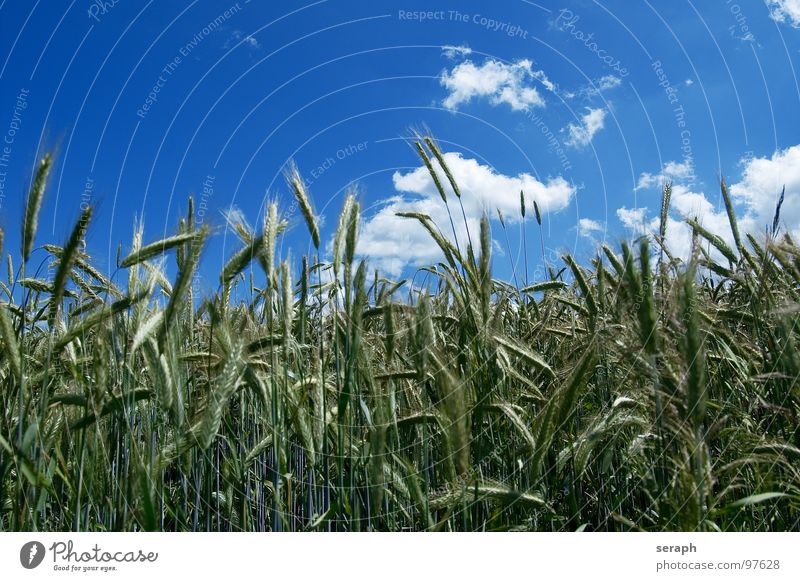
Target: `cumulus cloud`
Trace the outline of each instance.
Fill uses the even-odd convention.
[[[758,237],[773,220],[776,204],[785,185],[786,192],[781,214],[781,228],[796,237],[800,236],[800,144],[775,152],[772,156],[741,160],[742,174],[740,180],[730,185],[729,189],[735,205],[738,225],[742,234],[750,233]],[[674,180],[671,201],[671,213],[667,225],[667,246],[674,255],[687,260],[691,249],[691,228],[684,222],[687,217],[695,218],[706,228],[719,236],[732,246],[734,242],[726,211],[718,196],[711,198],[704,193],[695,191],[688,184],[679,182],[695,179],[693,170],[689,165],[670,162],[657,174],[642,174],[639,180],[639,187],[650,188],[661,185],[665,177]],[[624,207],[617,210],[617,216],[625,226],[637,235],[658,232],[660,219],[658,215],[649,218],[646,208],[629,209]]]
[[[360,235],[358,251],[389,274],[396,275],[407,265],[431,264],[441,259],[440,251],[428,234],[416,220],[396,216],[396,212],[419,212],[429,215],[448,238],[453,237],[446,209],[426,168],[422,166],[408,172],[396,172],[393,177],[394,188],[400,193],[384,201],[380,210],[364,222]],[[530,204],[535,200],[543,213],[558,211],[567,208],[577,189],[560,176],[541,181],[529,174],[505,175],[471,158],[465,158],[459,153],[451,152],[444,155],[447,164],[459,184],[468,226],[473,236],[479,231],[479,221],[484,211],[493,219],[498,208],[504,215],[507,224],[519,220],[519,192],[523,190]],[[453,195],[451,205],[459,240],[466,240],[466,229]],[[448,182],[440,167],[434,160],[434,167],[444,184],[449,188]]]
[[[450,59],[454,59],[458,57],[462,57],[470,55],[472,53],[472,49],[466,46],[443,45],[442,48],[442,53],[446,58]]]
[[[543,72],[534,70],[532,61],[526,59],[507,64],[490,58],[481,65],[477,65],[470,60],[462,62],[449,71],[444,69],[439,80],[449,93],[443,102],[444,107],[454,110],[474,99],[486,99],[493,105],[507,104],[515,111],[527,111],[534,107],[544,107],[545,103],[537,88],[532,85],[533,81],[540,82],[547,90],[554,91],[555,87]]]
[[[587,113],[582,116],[580,124],[571,123],[563,130],[568,133],[568,137],[564,144],[574,148],[580,148],[585,147],[590,144],[597,132],[604,128],[604,122],[607,111],[602,108],[587,108]]]
[[[629,209],[625,207],[621,207],[616,212],[617,216],[624,226],[637,234],[643,234],[650,231],[646,223],[645,218],[647,212],[646,208],[637,208]]]
[[[772,223],[776,204],[783,188],[786,188],[785,198],[781,211],[781,226],[797,237],[800,232],[800,145],[795,145],[783,150],[778,150],[770,157],[754,158],[743,160],[742,180],[730,187],[731,193],[735,200],[746,208],[746,220],[754,230],[763,231],[765,225]]]
[[[800,28],[800,0],[765,0],[766,4],[770,11],[771,17],[778,22],[786,22],[796,28]]]

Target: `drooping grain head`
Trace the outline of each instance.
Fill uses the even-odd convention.
[[[419,140],[414,144],[418,154],[423,161],[443,202],[447,205],[447,196],[439,177],[433,166],[429,157]]]
[[[443,170],[457,198],[461,197],[460,189],[451,171],[444,158],[444,156],[436,143],[431,137],[425,137],[425,141],[429,148],[433,153]]]
[[[286,178],[292,190],[310,233],[315,248],[319,249],[320,243],[320,234],[316,216],[315,217],[306,186],[302,178],[296,165],[292,161],[287,172]]]

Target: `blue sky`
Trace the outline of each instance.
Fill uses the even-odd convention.
[[[210,282],[239,243],[226,227],[224,213],[234,206],[252,225],[260,224],[265,201],[277,197],[292,226],[283,243],[296,257],[310,250],[310,241],[282,177],[289,160],[295,160],[308,183],[325,240],[330,240],[346,190],[357,186],[363,210],[359,253],[395,276],[439,259],[420,226],[395,216],[396,211],[426,211],[440,223],[447,216],[408,140],[414,129],[433,132],[462,186],[468,222],[473,229],[484,210],[493,218],[496,270],[508,278],[513,262],[521,269],[518,203],[520,187],[544,209],[543,236],[548,256],[572,251],[587,260],[600,245],[653,229],[664,178],[675,183],[668,242],[678,255],[687,251],[689,235],[681,220],[695,216],[720,235],[730,238],[717,180],[721,174],[730,182],[744,230],[760,233],[770,221],[780,189],[786,185],[782,228],[800,234],[800,88],[797,76],[800,26],[800,0],[639,1],[359,2],[336,0],[313,2],[173,2],[0,0],[0,221],[7,232],[6,248],[17,248],[23,201],[38,150],[57,148],[58,162],[43,211],[38,244],[66,238],[84,202],[97,204],[97,217],[88,236],[88,249],[102,267],[113,269],[118,242],[128,249],[136,216],[144,219],[146,241],[173,232],[192,192],[197,200],[198,220],[218,227],[202,266]],[[530,278],[542,278],[538,228],[529,222]],[[511,255],[496,216],[498,207],[505,214]]]

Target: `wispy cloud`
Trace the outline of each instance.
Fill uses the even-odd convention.
[[[241,42],[250,49],[260,49],[261,45],[256,38],[250,35],[246,35],[239,29],[233,31],[223,47],[227,49],[232,47]]]
[[[472,49],[466,46],[444,45],[442,48],[442,55],[451,60],[460,57],[464,57],[469,55],[472,53]]]
[[[613,75],[607,75],[600,78],[595,84],[598,92],[608,91],[617,87],[621,84],[621,79]]]
[[[587,113],[582,116],[580,124],[570,123],[563,131],[567,131],[568,137],[565,141],[565,145],[575,148],[580,148],[585,147],[590,144],[597,132],[604,128],[604,122],[607,111],[602,108],[587,108]]]
[[[566,91],[561,93],[564,98],[571,99],[578,97],[583,97],[589,99],[600,96],[603,93],[614,89],[620,86],[622,82],[620,78],[613,75],[606,75],[592,81],[587,85],[575,91]]]
[[[695,180],[695,172],[693,164],[689,159],[682,162],[670,161],[665,164],[660,172],[654,174],[647,172],[641,174],[638,181],[636,189],[647,189],[655,187],[661,187],[666,182],[671,181],[690,182]]]
[[[474,99],[486,99],[493,105],[507,104],[515,111],[527,111],[534,107],[544,107],[546,103],[533,83],[538,81],[546,90],[555,91],[555,85],[551,83],[543,71],[534,70],[532,61],[525,59],[508,64],[488,58],[482,65],[477,65],[469,59],[457,65],[451,70],[443,70],[439,81],[447,89],[449,94],[443,101],[444,107],[454,110]]]
[[[617,217],[625,227],[637,234],[642,234],[649,231],[649,227],[646,222],[647,208],[634,208],[630,209],[626,207],[622,207],[616,210]]]
[[[771,17],[778,22],[785,22],[796,28],[800,28],[800,0],[764,0],[770,12]]]
[[[602,232],[606,229],[598,222],[588,218],[581,218],[578,223],[577,229],[579,235],[588,238],[593,238],[594,233]]]

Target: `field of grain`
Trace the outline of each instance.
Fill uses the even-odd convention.
[[[550,276],[524,285],[522,273],[510,282],[493,278],[492,238],[503,241],[504,217],[460,238],[455,235],[463,220],[458,187],[433,139],[420,139],[416,149],[433,175],[451,222],[437,225],[426,215],[409,214],[442,250],[442,261],[403,281],[387,280],[358,257],[360,210],[357,195],[346,199],[331,246],[323,239],[301,175],[286,175],[316,252],[302,258],[277,255],[288,224],[280,207],[270,202],[262,227],[234,224],[241,246],[223,267],[215,296],[197,296],[193,281],[211,232],[195,226],[192,200],[175,236],[152,243],[138,231],[120,254],[114,275],[97,270],[81,244],[93,211],[86,209],[64,246],[41,244],[35,233],[53,159],[45,156],[36,171],[23,219],[22,249],[7,253],[8,277],[0,286],[0,530],[49,531],[417,531],[800,530],[800,308],[800,246],[779,231],[779,213],[763,237],[741,236],[724,182],[734,246],[692,221],[694,258],[685,264],[664,248],[671,187],[664,187],[661,233],[612,248],[606,245],[588,265],[567,256],[546,267]],[[539,260],[540,209],[521,201],[525,239],[536,241],[526,263]],[[163,259],[175,260],[177,276],[167,278]]]

